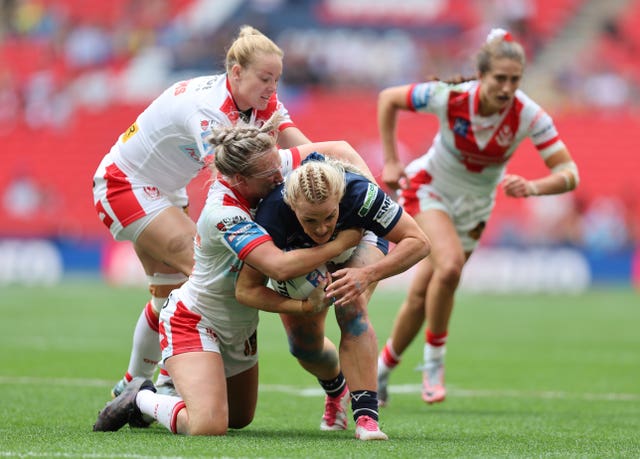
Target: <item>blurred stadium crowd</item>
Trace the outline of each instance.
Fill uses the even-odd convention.
[[[635,178],[640,170],[630,151],[639,144],[634,139],[640,108],[640,0],[405,0],[111,0],[107,2],[89,2],[85,0],[0,0],[0,137],[3,141],[3,165],[0,175],[0,237],[70,235],[74,237],[108,239],[108,232],[100,226],[91,205],[90,178],[99,160],[142,108],[172,82],[196,75],[222,73],[226,46],[242,24],[252,24],[276,41],[285,51],[285,70],[279,93],[292,111],[294,119],[312,134],[318,125],[316,141],[328,137],[348,140],[366,155],[376,153],[375,99],[378,90],[386,86],[423,80],[431,76],[470,75],[473,69],[472,54],[491,27],[505,26],[527,47],[529,64],[523,88],[555,116],[560,130],[579,131],[595,117],[604,122],[601,145],[611,145],[611,151],[584,152],[582,148],[593,144],[593,139],[569,146],[581,170],[585,192],[528,202],[501,204],[487,237],[487,244],[566,244],[611,251],[637,246],[640,239],[640,200]],[[409,146],[415,156],[422,153],[431,138],[432,129]],[[554,62],[549,49],[577,50],[570,55]],[[351,119],[345,128],[339,119]],[[598,170],[604,158],[609,166]],[[375,170],[379,158],[370,160]]]

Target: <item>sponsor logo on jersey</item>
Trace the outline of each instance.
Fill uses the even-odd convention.
[[[416,86],[413,90],[412,97],[412,103],[416,109],[422,108],[428,106],[431,98],[431,84],[421,84]]]
[[[377,212],[374,218],[374,221],[378,222],[382,227],[386,228],[390,225],[394,218],[397,214],[398,210],[398,204],[393,201],[389,196],[385,196],[384,200]]]
[[[470,124],[469,120],[467,120],[463,118],[456,118],[454,122],[453,129],[454,133],[463,137],[466,137],[469,130]]]
[[[246,217],[242,216],[235,216],[229,217],[223,219],[216,224],[216,227],[219,231],[224,232],[228,231],[233,226],[246,221]]]
[[[218,78],[211,78],[213,79],[209,79],[203,83],[202,83],[194,90],[199,91],[207,90],[213,87]]]
[[[122,143],[126,143],[130,138],[138,132],[138,127],[136,122],[135,122],[122,134],[121,139]]]
[[[174,92],[174,96],[176,96],[186,92],[186,90],[190,80],[185,80],[187,81],[183,81],[176,84]]]
[[[363,217],[367,215],[371,209],[377,195],[377,191],[378,187],[371,183],[368,186],[364,201],[362,205],[358,211],[358,216]]]
[[[180,145],[179,147],[180,151],[189,157],[196,162],[202,164],[203,162],[200,158],[200,154],[196,144],[190,144],[188,145]]]
[[[245,246],[252,241],[257,234],[257,226],[254,222],[244,221],[230,227],[223,237],[229,245],[236,253],[240,253]]]
[[[201,132],[202,145],[202,149],[205,153],[205,157],[207,157],[213,154],[214,150],[214,148],[212,144],[208,140],[211,134],[211,130],[207,130],[209,131],[205,131]],[[213,129],[219,125],[217,124],[213,125],[213,122],[211,128]]]
[[[536,131],[531,134],[531,137],[534,138],[541,136],[553,128],[553,124],[546,124],[542,126],[540,130]]]

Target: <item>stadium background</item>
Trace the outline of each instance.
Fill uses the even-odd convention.
[[[432,75],[473,74],[472,57],[491,27],[505,26],[526,46],[529,62],[523,89],[549,110],[578,164],[582,179],[579,190],[572,195],[515,201],[501,195],[482,245],[465,272],[464,289],[499,291],[580,291],[595,285],[640,285],[640,160],[640,59],[640,0],[431,0],[394,2],[390,0],[252,0],[113,0],[107,3],[78,0],[4,0],[0,2],[0,137],[2,149],[0,180],[0,283],[53,284],[68,276],[101,274],[114,283],[144,283],[129,244],[115,244],[92,208],[91,177],[100,159],[148,102],[175,80],[223,71],[225,49],[243,23],[254,25],[275,40],[285,51],[285,70],[279,93],[302,130],[314,140],[346,139],[360,151],[376,174],[381,166],[375,111],[377,91],[385,86],[423,80]],[[426,151],[438,126],[429,116],[403,114],[400,131],[406,161]],[[517,152],[508,170],[533,178],[544,173],[544,167],[529,142]],[[193,217],[197,217],[204,199],[207,177],[203,174],[190,187]]]

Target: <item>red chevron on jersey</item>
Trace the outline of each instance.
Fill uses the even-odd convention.
[[[454,133],[455,145],[461,155],[461,160],[469,172],[480,172],[488,165],[505,163],[509,157],[507,153],[511,147],[520,122],[520,113],[523,107],[522,103],[516,99],[507,110],[497,125],[492,127],[494,130],[489,141],[483,148],[478,145],[478,141],[474,133],[470,110],[471,105],[469,99],[471,95],[468,91],[460,92],[451,91],[449,98],[448,121],[450,130]],[[473,100],[474,109],[478,107],[479,100]],[[476,91],[476,99],[480,91]]]

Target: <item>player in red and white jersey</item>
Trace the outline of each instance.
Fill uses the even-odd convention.
[[[150,379],[138,377],[129,382],[121,393],[100,412],[93,430],[102,431],[116,431],[128,423],[135,427],[147,426],[153,418],[174,433],[193,435],[224,435],[228,428],[242,428],[252,421],[257,403],[258,375],[257,333],[258,310],[238,303],[235,296],[235,281],[243,263],[248,263],[275,279],[284,280],[303,275],[357,244],[362,236],[360,230],[346,230],[339,233],[336,239],[320,246],[286,252],[276,246],[266,230],[252,220],[258,201],[278,185],[292,168],[292,162],[282,162],[292,153],[277,150],[275,133],[281,117],[277,113],[260,127],[240,123],[235,126],[215,130],[209,141],[215,146],[214,160],[217,176],[198,222],[195,243],[195,266],[189,279],[179,288],[172,291],[160,314],[159,330],[163,364],[171,375],[178,395],[158,394]],[[321,287],[315,300],[285,300],[274,292],[274,299],[265,298],[259,309],[276,312],[297,313],[316,313],[327,305]],[[316,144],[299,146],[301,156],[305,157],[312,152]]]
[[[134,376],[153,377],[160,354],[158,339],[158,314],[169,293],[184,282],[191,273],[193,265],[193,240],[196,225],[185,211],[189,205],[185,186],[212,160],[213,149],[206,141],[212,129],[233,124],[240,118],[248,122],[260,124],[277,112],[280,116],[278,143],[281,148],[289,148],[311,142],[293,123],[286,109],[278,99],[276,91],[282,72],[283,52],[269,38],[250,26],[244,26],[226,54],[226,74],[200,77],[176,83],[165,91],[144,110],[103,159],[95,173],[93,191],[96,211],[115,239],[131,241],[147,275],[151,298],[142,311],[134,330],[133,345],[127,372],[111,391],[115,397]],[[366,168],[364,162],[345,141],[317,145],[316,150],[327,153],[323,148],[327,147],[335,154]],[[157,382],[169,381],[165,374],[161,374]]]
[[[384,155],[383,181],[391,188],[399,190],[399,202],[416,220],[432,241],[432,256],[420,263],[407,296],[396,317],[391,336],[380,353],[378,361],[378,390],[381,403],[387,402],[389,374],[426,320],[422,398],[426,403],[442,402],[446,394],[444,382],[444,355],[454,298],[463,267],[475,248],[495,204],[496,187],[500,184],[507,196],[519,198],[568,192],[577,186],[579,179],[577,168],[567,148],[560,138],[552,119],[543,109],[519,89],[525,65],[524,50],[504,29],[493,29],[477,55],[477,80],[455,83],[432,81],[383,89],[378,98],[378,120]],[[397,113],[402,110],[430,113],[439,117],[439,130],[428,152],[405,167],[398,158],[396,142]],[[531,180],[518,175],[506,174],[506,166],[519,144],[529,137],[549,170],[549,175]]]

